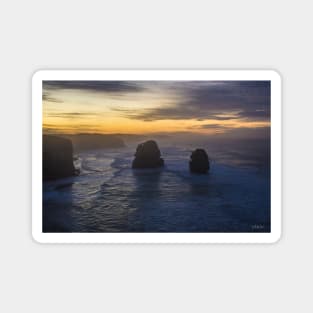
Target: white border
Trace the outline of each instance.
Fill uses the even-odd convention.
[[[270,70],[40,70],[33,75],[32,82],[32,234],[35,241],[42,243],[273,243],[279,241],[281,234],[281,77],[276,71]],[[271,86],[271,233],[42,233],[42,84],[42,80],[271,80]]]

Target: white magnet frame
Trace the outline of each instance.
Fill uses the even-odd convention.
[[[273,243],[279,241],[281,234],[282,188],[281,171],[281,146],[282,142],[281,135],[281,77],[275,70],[40,70],[33,75],[32,82],[32,234],[35,241],[42,243]],[[197,80],[201,81],[214,80],[226,81],[259,80],[271,80],[271,233],[265,233],[42,233],[42,84],[44,80],[170,80]]]

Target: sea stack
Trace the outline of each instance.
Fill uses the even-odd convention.
[[[194,173],[205,174],[209,171],[210,167],[209,159],[207,154],[205,150],[203,149],[197,149],[192,152],[191,157],[189,164],[190,171]]]
[[[145,142],[138,145],[136,150],[135,157],[132,164],[132,168],[136,169],[151,168],[156,168],[164,166],[164,161],[161,157],[161,155],[160,151],[156,142],[152,140],[150,140]]]
[[[75,169],[73,163],[73,149],[71,140],[62,137],[49,135],[43,135],[43,180],[49,180],[62,178],[71,176],[75,175]]]

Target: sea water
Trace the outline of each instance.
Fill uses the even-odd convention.
[[[177,146],[173,145],[162,147],[161,152],[165,162],[165,167],[157,169],[132,169],[131,164],[134,157],[135,145],[115,150],[95,150],[87,151],[76,154],[76,166],[80,168],[80,175],[74,177],[43,183],[43,232],[50,232],[270,232],[270,172],[268,167],[263,167],[243,158],[235,157],[235,152],[220,154],[216,153],[215,157],[211,158],[211,168],[209,173],[204,175],[190,173],[189,169],[190,147]]]

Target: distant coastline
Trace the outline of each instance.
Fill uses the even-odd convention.
[[[93,150],[99,149],[114,148],[121,148],[125,147],[125,143],[123,139],[117,135],[103,134],[96,134],[80,133],[82,134],[66,135],[61,136],[67,138],[72,141],[74,151]]]

